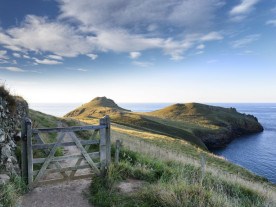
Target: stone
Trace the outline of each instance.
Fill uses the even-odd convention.
[[[9,182],[10,178],[7,174],[0,174],[0,184],[6,184],[4,183]]]
[[[1,161],[3,161],[5,159],[9,158],[11,155],[11,149],[9,145],[5,145],[7,146],[2,147],[1,152]]]
[[[0,129],[0,143],[5,141],[6,135],[5,137],[5,133],[3,132],[4,131]]]

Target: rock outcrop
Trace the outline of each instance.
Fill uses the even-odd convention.
[[[15,174],[19,175],[20,173],[19,162],[16,156],[16,149],[17,143],[20,138],[20,134],[21,122],[22,118],[26,117],[28,113],[28,104],[23,98],[15,96],[11,96],[4,88],[5,87],[1,86],[0,95],[0,184],[5,182],[7,180],[7,176],[10,176],[11,174]]]

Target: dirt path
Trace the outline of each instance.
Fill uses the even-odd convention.
[[[89,184],[90,186],[91,180],[89,179],[83,179],[81,180],[70,181],[58,184],[52,185],[47,185],[40,187],[35,188],[21,199],[19,206],[24,207],[50,207],[48,206],[55,207],[79,207],[77,206],[86,207],[90,207],[92,206],[88,203],[88,199],[84,197],[84,192],[88,192]],[[64,155],[69,155],[80,154],[79,149],[75,146],[72,146],[64,148]],[[59,163],[64,167],[74,166],[77,160],[70,160]],[[45,180],[56,178],[62,178],[62,175],[55,173],[57,174],[51,174],[44,177]],[[76,175],[87,174],[91,170],[87,169],[77,171]],[[67,134],[66,134],[63,141],[64,142],[72,141],[71,137]],[[58,126],[60,127],[63,125],[59,122]]]

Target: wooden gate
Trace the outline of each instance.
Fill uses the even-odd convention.
[[[32,188],[43,184],[59,182],[60,181],[80,179],[90,177],[94,174],[100,175],[104,175],[110,163],[111,159],[110,130],[110,118],[106,116],[98,121],[100,121],[99,125],[81,126],[50,128],[40,128],[32,129],[32,123],[29,118],[25,118],[22,122],[22,130],[21,134],[22,138],[22,158],[21,162],[22,168],[22,177],[26,179],[30,188]],[[74,146],[75,144],[82,154],[76,155],[60,156],[56,157],[55,153],[59,147]],[[53,133],[56,132],[60,132],[56,143],[44,143],[43,139],[38,135],[41,133]],[[76,131],[84,131],[86,130],[94,130],[93,135],[87,140],[79,140],[74,133]],[[52,173],[60,173],[64,177],[60,179],[42,180],[43,175],[51,174]],[[71,160],[73,159],[78,159],[74,167],[62,167],[59,161]],[[47,156],[46,158],[33,158],[33,150],[42,149]],[[91,168],[94,173],[85,175],[75,176],[76,171],[80,169],[84,169],[86,168]],[[99,144],[99,152],[88,153],[89,146],[94,144]],[[63,138],[67,132],[71,137],[73,142],[62,142]],[[34,172],[33,166],[38,163],[43,163],[41,169]],[[54,164],[55,168],[53,169],[46,169],[50,164]],[[94,139],[99,132],[100,137],[99,141]],[[88,163],[85,165],[81,165],[83,158]],[[100,161],[96,164],[92,159],[96,158]],[[71,173],[67,175],[66,171],[71,171]],[[36,140],[36,144],[33,144],[33,140]]]

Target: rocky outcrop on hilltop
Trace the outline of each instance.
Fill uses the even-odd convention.
[[[15,96],[11,96],[4,88],[5,87],[1,86],[0,91],[0,184],[8,180],[8,179],[11,174],[15,174],[20,175],[19,161],[17,159],[15,151],[16,151],[17,142],[19,141],[20,137],[21,120],[28,115],[28,104],[23,98]]]

